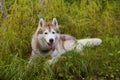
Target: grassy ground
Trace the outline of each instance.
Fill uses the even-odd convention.
[[[44,3],[44,0],[42,2],[38,2],[38,0],[5,0],[5,7],[7,12],[7,16],[3,18],[4,14],[0,13],[0,80],[119,80],[120,78],[120,43],[120,25],[119,27],[120,21],[120,1],[118,0],[46,0]],[[46,64],[46,60],[50,59],[50,56],[42,57],[40,57],[32,67],[27,67],[31,51],[30,40],[31,42],[31,37],[33,33],[37,27],[38,23],[38,17],[42,17],[47,21],[51,21],[53,17],[56,17],[58,20],[61,32],[62,33],[64,33],[69,34],[78,38],[98,37],[102,39],[103,41],[102,45],[95,47],[85,48],[84,52],[83,50],[84,55],[80,55],[80,53],[77,53],[73,51],[69,52],[66,54],[61,56],[60,60],[55,64],[54,65],[50,65]]]

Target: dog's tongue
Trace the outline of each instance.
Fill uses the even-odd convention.
[[[49,44],[49,48],[53,50],[54,52],[55,48],[55,45],[53,44]]]

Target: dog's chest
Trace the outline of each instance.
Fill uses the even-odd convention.
[[[64,47],[64,41],[62,40],[60,40],[56,47],[57,52],[60,54],[62,54],[66,52],[66,51]]]

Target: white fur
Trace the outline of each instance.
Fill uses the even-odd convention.
[[[57,35],[56,33],[53,34],[52,32],[55,32],[54,29],[50,30],[52,31],[50,32],[46,29],[43,36],[44,36],[45,40],[49,43],[49,40],[52,39],[53,39],[53,42],[55,42],[55,37],[56,39]],[[46,33],[48,34],[45,34]]]
[[[102,42],[102,40],[98,38],[92,38],[88,39],[83,39],[77,40],[78,42],[79,43],[83,45],[84,46],[97,46],[101,44]]]

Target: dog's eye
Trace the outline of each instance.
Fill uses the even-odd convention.
[[[46,31],[45,34],[48,34]]]
[[[52,32],[52,34],[55,34],[55,32]]]

